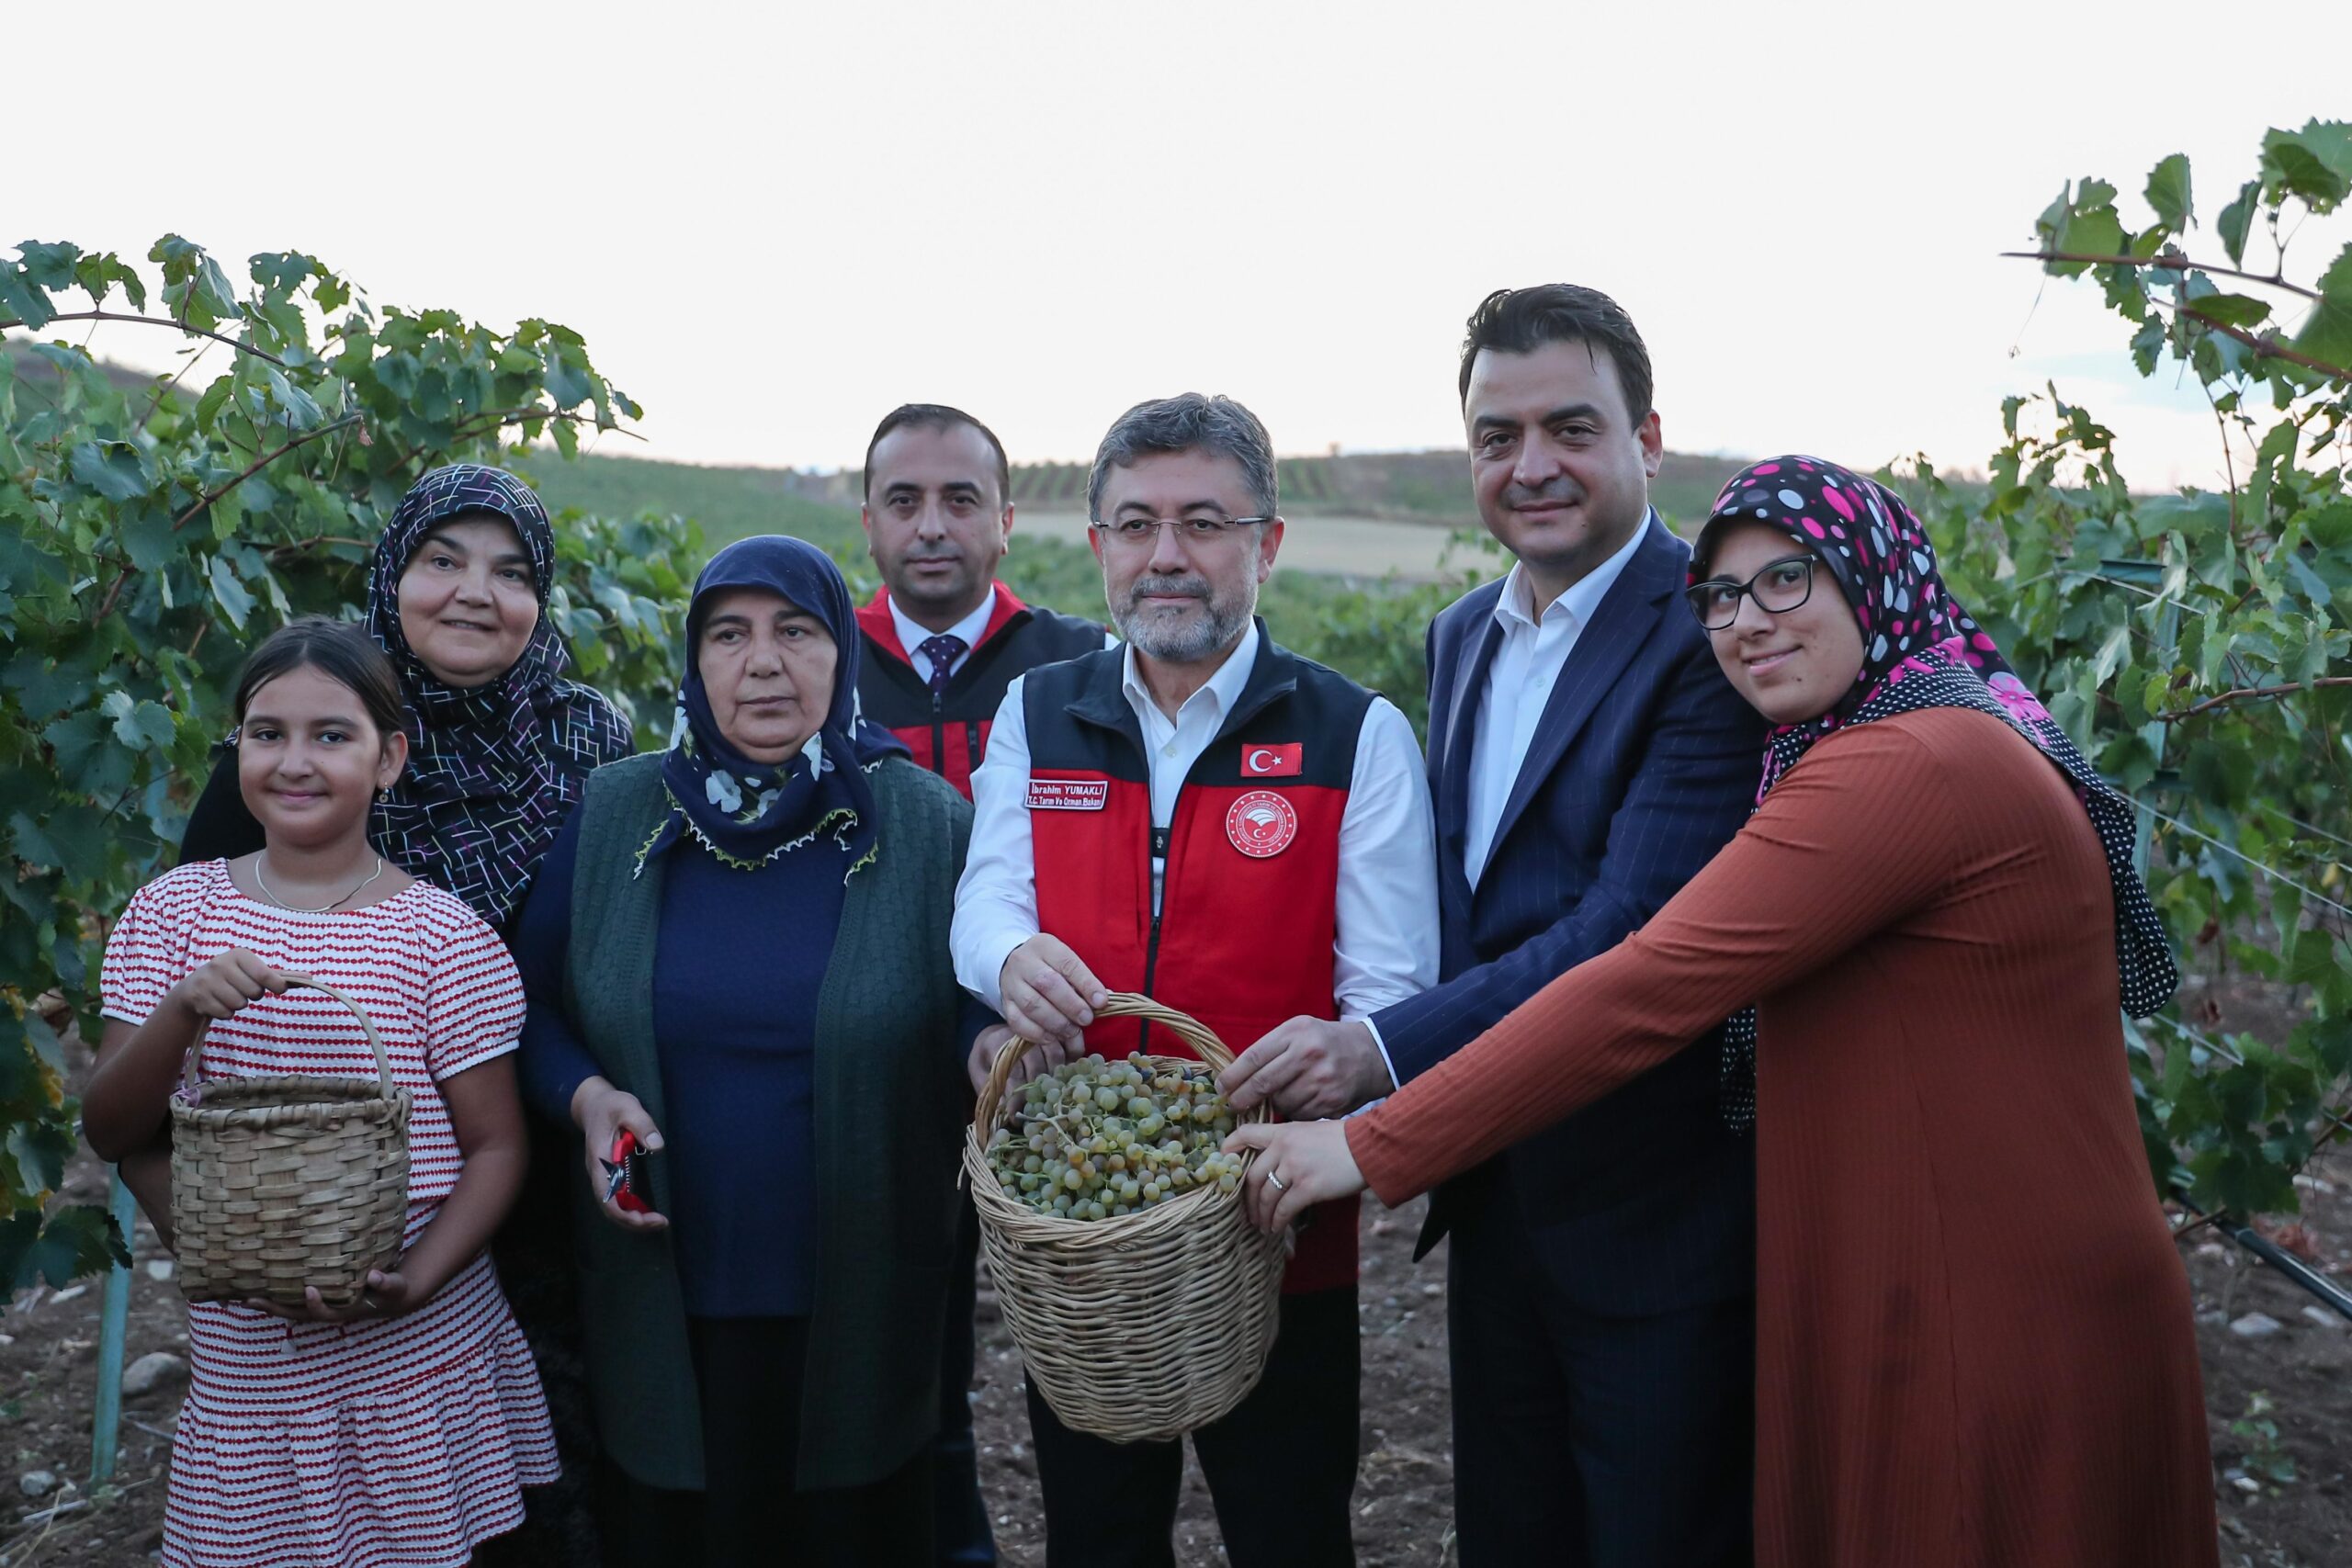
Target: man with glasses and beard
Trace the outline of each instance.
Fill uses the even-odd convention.
[[[975,784],[976,820],[951,939],[959,980],[1051,1058],[1185,1049],[1132,1020],[1097,1020],[1093,1010],[1111,990],[1142,993],[1194,1017],[1237,1047],[1295,1018],[1356,1019],[1427,989],[1437,976],[1437,881],[1430,795],[1409,724],[1391,703],[1273,643],[1253,613],[1283,538],[1273,455],[1262,424],[1238,402],[1191,393],[1131,408],[1102,439],[1088,484],[1092,542],[1122,647],[1029,671],[1008,691]],[[1233,1564],[1303,1568],[1352,1562],[1349,1506],[1358,1455],[1357,1212],[1351,1201],[1317,1210],[1285,1273],[1278,1337],[1262,1381],[1231,1414],[1193,1435]],[[1053,1568],[1167,1566],[1182,1465],[1181,1442],[1116,1444],[1065,1427],[1032,1388],[1028,1398]],[[977,1084],[989,1066],[986,1039],[970,1063]]]

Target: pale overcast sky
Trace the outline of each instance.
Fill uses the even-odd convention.
[[[1650,343],[1669,446],[1755,455],[1797,447],[1865,468],[1923,448],[1946,467],[1977,467],[1998,440],[1998,400],[2052,379],[2118,426],[2134,483],[2203,482],[2219,472],[2215,426],[2196,388],[2140,382],[2096,290],[2004,259],[2068,176],[2103,175],[2132,197],[2162,155],[2188,152],[2207,222],[2251,173],[2264,128],[2352,113],[2339,73],[2294,64],[2346,58],[2352,7],[2331,0],[2264,11],[2247,52],[2212,6],[1988,0],[1964,6],[1402,5],[520,5],[110,6],[75,26],[14,30],[1,74],[12,138],[0,233],[135,254],[175,230],[234,263],[261,249],[313,252],[386,304],[447,306],[501,325],[541,314],[582,331],[600,368],[646,406],[639,456],[809,467],[855,464],[876,418],[907,399],[957,402],[994,424],[1018,459],[1085,458],[1111,417],[1137,399],[1189,389],[1232,393],[1261,413],[1283,452],[1459,446],[1453,370],[1464,315],[1489,288],[1566,278],[1605,288],[1628,308]],[[2314,276],[2346,237],[2339,220],[2290,250],[2290,273]],[[93,346],[141,364],[170,363],[154,335],[111,328]]]

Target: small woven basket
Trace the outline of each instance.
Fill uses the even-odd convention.
[[[179,1287],[189,1301],[263,1299],[298,1308],[312,1286],[328,1306],[345,1307],[358,1300],[370,1269],[393,1269],[400,1256],[406,1213],[410,1095],[396,1085],[382,1043],[364,1010],[341,991],[306,976],[288,976],[289,983],[322,991],[357,1016],[377,1061],[379,1080],[305,1076],[201,1079],[201,1035],[187,1054],[181,1093],[173,1098],[172,1212]]]
[[[1035,1044],[1016,1038],[1000,1053],[979,1097],[963,1159],[1001,1311],[1023,1356],[1028,1376],[1064,1425],[1115,1441],[1164,1440],[1190,1432],[1230,1412],[1257,1383],[1275,1337],[1285,1246],[1247,1222],[1239,1196],[1209,1185],[1137,1213],[1089,1222],[1042,1215],[1005,1196],[985,1156],[985,1141],[1010,1114],[1006,1086],[1016,1065]],[[1096,1016],[1143,1019],[1169,1029],[1214,1070],[1228,1065],[1233,1055],[1216,1035],[1191,1018],[1138,996],[1114,993]],[[1193,1065],[1182,1058],[1146,1056],[1145,1062],[1168,1068]],[[1267,1120],[1261,1109],[1238,1114],[1241,1123]]]

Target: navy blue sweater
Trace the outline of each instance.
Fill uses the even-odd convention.
[[[667,1112],[662,1153],[672,1185],[669,1214],[686,1312],[707,1317],[805,1315],[811,1309],[818,1235],[813,1119],[815,1027],[818,999],[841,917],[846,855],[823,838],[752,873],[722,865],[690,839],[671,849],[661,904],[652,1007]],[[563,998],[580,819],[576,813],[547,855],[514,935],[514,953],[530,1003],[520,1050],[524,1092],[541,1112],[568,1126],[572,1092],[597,1069],[565,1016]]]

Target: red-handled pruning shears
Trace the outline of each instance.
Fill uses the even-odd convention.
[[[628,1213],[651,1213],[651,1206],[642,1192],[644,1152],[632,1131],[622,1129],[615,1139],[610,1156],[601,1162],[607,1178],[605,1201]]]

